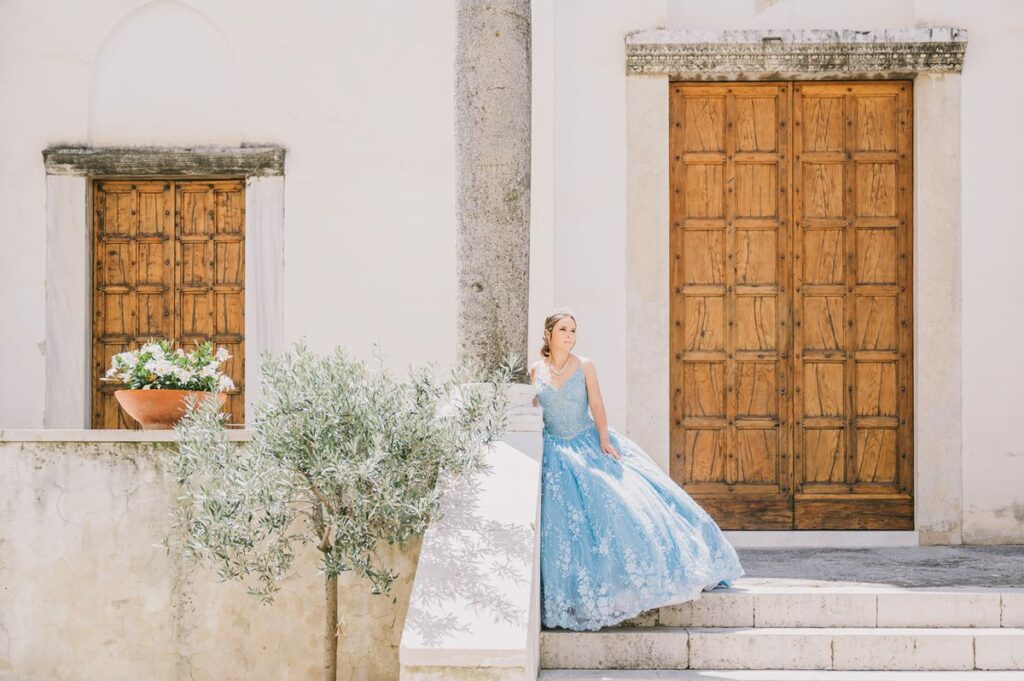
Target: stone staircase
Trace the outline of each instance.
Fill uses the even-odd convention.
[[[647,612],[616,627],[594,632],[574,632],[556,629],[541,631],[541,680],[654,679],[663,680],[706,679],[756,681],[923,679],[939,681],[946,679],[1024,680],[1024,588],[952,587],[905,587],[882,584],[744,577],[731,588],[705,592],[700,599]]]

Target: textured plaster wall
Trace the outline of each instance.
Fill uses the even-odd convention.
[[[313,548],[297,570],[300,574],[285,581],[274,606],[263,605],[236,582],[220,583],[215,574],[168,556],[159,543],[168,530],[175,486],[158,471],[156,448],[168,444],[89,442],[0,442],[0,677],[28,681],[153,680],[320,680],[323,619],[323,585]],[[364,681],[393,679],[398,677],[398,648],[419,552],[419,539],[403,547],[384,547],[379,555],[401,574],[390,595],[370,595],[370,585],[345,574],[340,580],[339,609],[343,634],[339,642],[339,679]]]

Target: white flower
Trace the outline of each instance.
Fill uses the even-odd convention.
[[[217,388],[217,392],[218,392],[234,388],[234,384],[231,378],[226,375],[222,375],[218,382]]]
[[[204,377],[212,377],[216,376],[218,372],[218,368],[219,364],[215,362],[211,362],[202,368],[199,373],[199,376]]]
[[[175,367],[174,371],[174,375],[183,383],[187,383],[193,378],[194,374],[191,370],[183,367]]]
[[[115,362],[121,362],[129,368],[134,367],[138,361],[137,353],[130,351],[120,353],[115,356]]]
[[[175,354],[179,357],[185,357],[185,353],[183,349],[182,348],[178,348],[177,350],[176,348]]]
[[[159,344],[155,343],[147,343],[140,348],[140,353],[150,353],[154,359],[165,359],[165,354]]]
[[[221,347],[216,351],[215,358],[221,362],[225,361],[231,357],[226,348]]]
[[[147,361],[146,368],[160,376],[164,376],[175,372],[176,368],[169,360],[163,359]]]

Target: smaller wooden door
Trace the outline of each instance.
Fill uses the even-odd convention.
[[[92,427],[138,429],[136,422],[123,413],[113,394],[119,385],[100,381],[114,354],[139,347],[155,336],[170,338],[187,351],[197,342],[209,340],[217,347],[224,346],[232,356],[223,367],[237,387],[229,391],[225,410],[230,414],[229,423],[244,424],[244,246],[245,206],[244,180],[98,180],[93,184],[92,203],[94,221],[93,262],[93,380]]]

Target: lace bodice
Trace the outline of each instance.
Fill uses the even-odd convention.
[[[589,412],[587,388],[582,368],[579,364],[573,374],[558,388],[545,381],[538,375],[536,380],[537,398],[543,410],[544,430],[552,437],[561,438],[571,438],[595,424]]]

